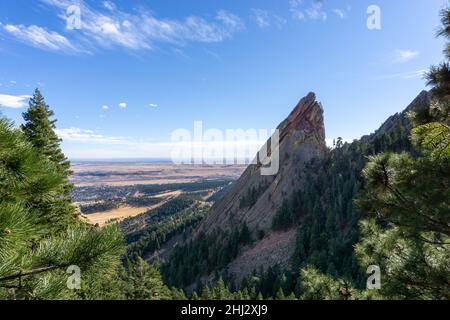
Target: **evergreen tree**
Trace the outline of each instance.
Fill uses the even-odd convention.
[[[449,117],[450,93],[450,80],[447,61],[439,67],[432,68],[428,76],[429,84],[433,85],[433,100],[430,106],[424,106],[410,113],[414,127],[412,131],[412,143],[420,155],[414,158],[407,154],[383,154],[373,157],[363,172],[367,182],[367,192],[360,198],[359,203],[364,209],[374,214],[374,218],[363,222],[362,229],[364,237],[356,250],[362,266],[379,265],[384,276],[381,291],[386,297],[409,299],[450,299],[450,121]],[[439,34],[450,38],[450,9],[445,9],[442,13],[443,26]],[[450,59],[449,43],[446,48],[446,59]]]
[[[276,300],[286,300],[286,297],[284,293],[282,288],[280,288],[277,293],[275,297]]]
[[[301,295],[301,299],[306,300],[378,300],[384,298],[375,290],[366,290],[362,291],[355,289],[350,281],[343,279],[337,279],[321,273],[316,268],[309,266],[301,270],[300,279],[302,293]]]
[[[122,277],[124,288],[124,294],[126,299],[135,300],[169,300],[173,297],[172,294],[175,293],[178,298],[180,298],[180,292],[171,292],[171,290],[164,285],[161,274],[155,265],[150,265],[139,256],[134,262],[128,264],[126,270],[122,273]]]
[[[53,205],[60,196],[59,191],[65,179],[64,175],[56,168],[56,164],[38,152],[27,140],[23,133],[15,128],[6,119],[0,118],[0,298],[23,299],[53,299],[76,298],[99,296],[97,284],[113,275],[120,262],[120,256],[123,251],[122,237],[115,226],[100,229],[86,224],[72,217],[68,219],[66,225],[55,225],[50,218],[54,213]],[[77,266],[81,272],[81,290],[70,290],[67,285],[68,278],[67,267]]]
[[[216,286],[212,292],[212,296],[214,300],[227,300],[232,298],[232,294],[231,293],[226,286],[222,278],[221,277],[218,281]]]
[[[60,140],[55,131],[56,127],[56,120],[51,118],[55,115],[46,103],[39,89],[35,89],[34,96],[30,99],[28,110],[22,114],[25,122],[21,127],[28,141],[42,154],[48,158],[57,165],[57,167],[67,180],[64,185],[64,192],[67,196],[72,187],[68,181],[68,179],[71,173],[70,168],[70,163],[63,153],[60,147]]]
[[[32,145],[40,151],[52,161],[61,166],[64,170],[69,170],[69,164],[59,145],[61,140],[60,140],[55,132],[56,126],[55,127],[56,120],[51,119],[54,115],[54,113],[46,103],[39,89],[36,89],[32,98],[30,99],[28,110],[22,114],[25,122],[21,127],[25,135]]]
[[[195,301],[200,300],[200,299],[197,293],[195,292],[194,292],[191,298],[191,300]]]
[[[361,223],[362,239],[356,247],[356,254],[360,265],[365,268],[371,265],[379,265],[381,272],[381,289],[359,291],[341,280],[325,275],[310,267],[302,270],[301,285],[303,290],[302,297],[306,299],[343,299],[343,294],[346,299],[377,299],[381,298],[402,299],[450,299],[450,123],[449,119],[450,93],[450,41],[445,50],[447,61],[436,67],[432,67],[427,77],[433,97],[431,104],[417,107],[408,116],[413,127],[411,131],[412,152],[397,153],[387,152],[371,156],[363,172],[366,184],[365,190],[356,201],[359,207],[373,216]],[[445,9],[442,13],[443,26],[439,33],[450,40],[450,9]],[[379,152],[394,141],[383,134],[376,142],[374,152]],[[394,130],[395,135],[402,135],[401,130]]]
[[[205,285],[202,290],[202,292],[201,296],[202,300],[211,300],[213,299],[213,295],[210,289],[207,285]]]
[[[172,288],[171,291],[171,300],[187,300],[187,298],[183,290],[182,289]]]

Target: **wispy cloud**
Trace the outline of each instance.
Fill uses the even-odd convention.
[[[267,11],[260,9],[252,9],[251,12],[251,19],[261,28],[266,28],[270,26],[271,25],[270,21],[269,14]]]
[[[415,50],[408,49],[406,50],[397,49],[395,52],[394,57],[394,62],[399,63],[407,62],[414,59],[420,55],[419,51]]]
[[[337,17],[339,17],[341,19],[345,19],[349,14],[352,8],[348,3],[345,7],[341,8],[335,8],[333,11]]]
[[[127,108],[127,103],[125,102],[121,102],[120,104],[119,102],[119,107],[123,109]]]
[[[32,96],[26,95],[20,95],[16,96],[12,95],[0,94],[0,107],[11,108],[22,108],[27,106],[27,100]]]
[[[114,3],[110,1],[104,1],[103,4],[103,6],[107,9],[111,11],[116,9],[116,7]]]
[[[346,12],[344,10],[340,9],[335,9],[333,10],[334,12],[339,18],[344,19],[346,16]]]
[[[218,62],[222,62],[223,61],[221,56],[217,53],[211,50],[204,48],[204,52],[208,55],[212,57],[218,61]]]
[[[259,28],[264,29],[274,26],[279,29],[282,29],[285,24],[288,23],[286,19],[278,15],[269,12],[269,11],[258,8],[255,8],[250,10],[250,20],[254,22]]]
[[[152,108],[155,108],[159,106],[157,105],[159,104],[151,103],[148,105]]]
[[[207,20],[198,16],[189,16],[184,19],[170,19],[158,18],[152,13],[143,9],[136,13],[129,13],[116,8],[112,2],[104,1],[103,6],[106,10],[95,9],[84,2],[80,2],[81,10],[81,29],[72,30],[71,34],[78,40],[78,44],[93,47],[101,47],[105,48],[118,47],[135,50],[154,48],[156,43],[168,43],[181,45],[187,42],[202,42],[207,43],[220,42],[230,38],[236,33],[245,28],[244,22],[236,15],[224,10],[219,10],[214,18]],[[66,20],[66,9],[74,2],[70,0],[40,0],[45,3],[56,8],[60,11],[59,15],[62,19]]]
[[[301,7],[303,3],[303,0],[290,0],[289,3],[290,12],[291,12],[293,18],[297,20],[302,20],[300,21],[306,20],[306,16]]]
[[[56,32],[48,31],[41,27],[34,25],[27,26],[21,25],[6,24],[6,25],[0,23],[0,27],[7,33],[11,35],[23,43],[31,45],[40,49],[54,51],[73,52],[77,52],[78,50],[66,37]]]
[[[306,9],[306,12],[309,18],[313,20],[323,20],[323,21],[327,20],[327,13],[322,9],[323,5],[323,2],[320,0],[314,0],[310,7]]]
[[[282,29],[287,23],[287,19],[278,15],[273,15],[273,18],[274,24],[278,29]]]
[[[112,145],[121,144],[125,144],[129,141],[122,137],[107,136],[96,133],[92,130],[88,130],[72,127],[73,128],[57,129],[56,130],[57,135],[64,141],[69,142],[87,143]]]
[[[229,31],[231,32],[235,32],[243,30],[245,26],[244,22],[236,15],[225,10],[220,10],[217,15],[216,18],[217,20],[222,22],[225,26],[227,26]]]
[[[104,110],[108,110],[109,108],[109,106],[105,105],[103,105],[102,108]]]
[[[408,80],[419,79],[424,77],[426,72],[429,70],[425,69],[421,69],[419,70],[411,71],[407,72],[391,74],[383,75],[376,77],[376,80],[401,79]]]
[[[326,12],[324,11],[323,6],[323,0],[309,0],[311,1],[303,0],[290,0],[289,3],[290,11],[294,19],[302,21],[306,21],[307,19],[314,20],[319,20],[326,21],[328,16]]]

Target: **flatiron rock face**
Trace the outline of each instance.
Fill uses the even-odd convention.
[[[289,199],[290,194],[307,182],[301,176],[304,164],[316,157],[322,157],[326,149],[323,110],[314,93],[310,93],[301,100],[286,119],[278,126],[279,132],[279,170],[273,175],[263,175],[261,171],[264,166],[262,163],[251,164],[234,184],[222,199],[216,202],[210,213],[195,232],[197,236],[200,232],[211,233],[218,229],[229,230],[246,222],[255,240],[257,234],[263,231],[267,235],[264,239],[241,253],[237,260],[242,259],[248,274],[261,263],[272,265],[278,263],[282,264],[287,263],[294,250],[294,235],[292,231],[275,233],[271,231],[272,219],[285,200]],[[272,155],[277,149],[272,150],[273,141],[267,143],[269,152],[263,149],[259,152],[259,159],[263,159],[266,154]],[[231,271],[235,268],[240,269],[240,267],[233,267],[233,262],[230,266]]]
[[[273,265],[288,266],[295,249],[295,241],[296,235],[295,228],[284,231],[273,231],[271,227],[273,218],[285,200],[289,199],[293,191],[302,191],[308,182],[304,174],[310,170],[304,168],[306,163],[315,158],[324,158],[326,154],[325,132],[323,117],[323,110],[314,93],[310,93],[301,100],[286,119],[278,126],[279,132],[279,148],[274,147],[272,142],[267,143],[258,154],[259,163],[249,166],[239,179],[230,189],[225,196],[214,205],[210,213],[195,232],[194,237],[201,232],[208,233],[214,233],[217,229],[232,230],[246,223],[252,233],[254,243],[241,249],[238,256],[226,267],[238,280],[261,268],[265,269]],[[376,139],[383,135],[391,135],[401,128],[407,131],[411,129],[408,113],[429,104],[432,98],[430,92],[422,91],[406,109],[388,118],[379,129],[372,134],[361,137],[360,141],[370,144],[374,144]],[[274,175],[263,175],[265,159],[272,158],[279,150],[279,169]],[[310,178],[314,179],[314,172],[310,172]],[[303,218],[300,214],[299,224]]]
[[[299,176],[302,166],[313,158],[321,156],[326,149],[323,115],[323,109],[320,103],[316,101],[315,93],[310,93],[301,100],[286,119],[278,126],[279,132],[279,171],[274,175],[261,175],[261,163],[250,165],[226,195],[214,205],[211,212],[199,228],[198,232],[212,232],[217,228],[227,229],[241,223],[246,222],[251,231],[262,230],[267,231],[271,226],[272,219],[276,210],[301,183]],[[249,200],[250,204],[245,204],[245,200]],[[260,151],[260,157],[264,152]]]

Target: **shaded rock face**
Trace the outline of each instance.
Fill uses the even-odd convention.
[[[246,223],[254,235],[260,231],[268,232],[271,227],[273,217],[286,199],[305,182],[300,176],[303,166],[313,158],[322,156],[326,150],[325,135],[323,116],[323,109],[320,103],[316,101],[315,93],[310,93],[301,100],[286,119],[278,126],[279,132],[279,171],[276,175],[266,176],[261,174],[261,165],[250,165],[239,179],[231,188],[225,196],[214,205],[210,213],[197,230],[196,234],[202,232],[209,233],[218,228],[227,229]]]

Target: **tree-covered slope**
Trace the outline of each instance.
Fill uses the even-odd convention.
[[[292,280],[282,288],[286,294],[297,289],[296,277],[301,267],[312,264],[321,271],[337,276],[345,277],[360,285],[364,280],[354,254],[354,246],[359,240],[359,221],[365,215],[355,204],[353,200],[364,188],[364,180],[361,173],[368,161],[368,156],[387,151],[397,152],[402,151],[414,153],[409,137],[411,128],[407,113],[418,106],[430,104],[430,94],[424,90],[403,112],[391,117],[374,133],[351,143],[344,143],[338,138],[334,147],[320,153],[320,157],[314,156],[303,162],[298,162],[295,157],[288,157],[294,152],[287,148],[281,149],[286,155],[281,164],[290,167],[289,176],[281,175],[275,177],[262,192],[256,192],[255,198],[250,205],[250,209],[246,205],[218,213],[218,208],[224,207],[223,203],[217,204],[199,229],[196,237],[174,250],[172,257],[163,268],[165,279],[172,285],[180,287],[206,280],[214,279],[214,274],[223,276],[231,282],[248,284],[248,280],[253,278],[264,279],[270,273],[272,279],[281,278],[285,272]],[[247,221],[258,221],[258,212],[262,214],[259,220],[263,220],[265,210],[259,211],[256,203],[266,201],[267,209],[272,211],[269,227],[265,228],[254,224],[249,227],[250,238],[243,241],[238,232],[241,226],[247,226]],[[271,247],[270,256],[285,251],[285,246],[292,246],[287,263],[280,263],[281,268],[277,268],[273,260],[260,258],[267,242]],[[238,182],[239,188],[231,188],[222,200],[233,199],[245,199],[245,190],[254,190]],[[286,188],[275,201],[269,195],[274,187],[282,183]],[[263,293],[273,297],[280,288],[281,284]],[[230,227],[222,221],[230,214],[234,222],[234,227]],[[295,230],[296,236],[288,237]]]

